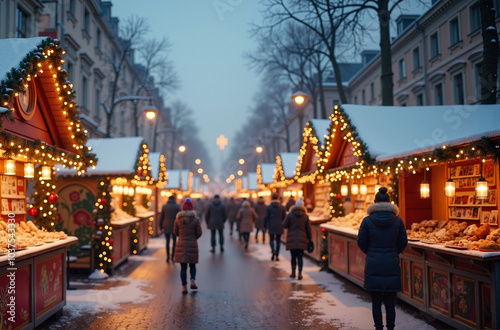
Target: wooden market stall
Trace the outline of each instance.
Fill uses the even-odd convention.
[[[78,176],[72,171],[60,169],[58,175],[61,188],[59,212],[61,216],[63,228],[78,237],[80,242],[80,250],[87,250],[91,246],[91,257],[88,264],[80,260],[73,266],[87,268],[91,270],[98,269],[102,271],[109,271],[128,259],[128,255],[138,253],[145,248],[149,235],[149,218],[153,213],[141,205],[140,210],[145,209],[146,215],[136,212],[138,204],[143,202],[138,196],[147,195],[151,191],[147,187],[154,182],[151,176],[148,156],[149,152],[148,148],[142,137],[124,137],[120,138],[89,139],[88,144],[96,154],[99,159],[99,163],[85,174]],[[76,256],[80,256],[83,252],[78,250]]]
[[[318,174],[332,183],[334,197],[341,195],[341,185],[350,180],[350,190],[354,200],[360,201],[359,212],[332,219],[329,223],[321,225],[328,233],[328,264],[330,269],[359,285],[363,285],[365,256],[357,246],[357,232],[367,206],[372,201],[375,189],[362,198],[352,193],[352,185],[365,183],[385,185],[390,189],[392,201],[399,206],[400,215],[405,223],[410,240],[408,248],[401,254],[403,291],[397,295],[402,300],[454,327],[461,328],[498,328],[500,324],[500,286],[498,282],[500,267],[500,232],[497,221],[498,207],[497,192],[499,168],[491,159],[499,159],[500,121],[500,108],[496,105],[409,107],[372,107],[352,105],[344,105],[335,109],[331,117],[332,124],[324,152],[332,153],[321,160],[326,169]],[[484,198],[474,187],[481,177],[487,183],[489,192]],[[449,197],[444,194],[446,181],[456,183],[452,193],[448,190]],[[331,199],[332,208],[341,210],[341,203]]]
[[[271,196],[273,191],[272,186],[274,182],[274,178],[276,163],[263,163],[257,165],[257,184],[259,189],[258,196],[264,198],[268,205],[271,201]]]
[[[317,181],[316,177],[318,172],[318,161],[320,160],[327,134],[327,130],[330,124],[330,120],[324,119],[311,119],[306,125],[303,132],[303,139],[301,147],[299,151],[298,159],[295,171],[294,186],[298,185],[303,193],[305,206],[308,210],[308,214],[310,221],[312,238],[315,248],[312,253],[305,252],[306,254],[316,260],[320,261],[321,243],[323,235],[319,225],[328,221],[330,212],[329,205],[330,184],[321,179]]]
[[[273,187],[277,189],[280,195],[284,197],[285,201],[291,196],[296,200],[302,196],[303,196],[302,188],[302,184],[296,183],[294,179],[295,177],[297,166],[299,153],[283,152],[276,156],[276,163]]]
[[[72,86],[67,79],[67,73],[61,70],[63,50],[59,47],[61,42],[47,38],[27,38],[23,39],[0,39],[0,47],[3,51],[0,57],[0,115],[2,122],[0,130],[0,190],[2,205],[2,219],[0,223],[0,286],[3,293],[0,301],[3,307],[0,318],[2,327],[11,329],[34,328],[59,311],[66,305],[67,263],[68,248],[78,242],[77,238],[58,231],[61,218],[56,216],[56,205],[59,191],[54,180],[53,165],[63,164],[82,174],[88,166],[95,164],[95,158],[85,145],[87,137],[80,124]],[[9,241],[15,235],[15,243]]]

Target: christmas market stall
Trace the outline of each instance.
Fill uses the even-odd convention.
[[[320,248],[322,241],[322,234],[319,225],[328,221],[329,217],[329,203],[330,185],[323,180],[316,180],[318,169],[318,162],[321,156],[326,138],[328,129],[330,124],[330,120],[324,119],[312,119],[307,123],[302,136],[303,138],[298,157],[294,180],[303,194],[304,198],[304,206],[308,209],[311,228],[312,237],[315,248],[312,253],[306,253],[315,260],[320,260]]]
[[[148,157],[151,168],[151,175],[154,181],[150,188],[152,192],[150,200],[143,201],[144,203],[149,202],[149,209],[152,209],[153,213],[153,220],[150,224],[149,235],[155,237],[159,235],[161,231],[159,227],[159,218],[161,213],[162,203],[161,193],[163,188],[167,182],[167,174],[165,164],[165,156],[158,152],[150,153]]]
[[[500,327],[500,285],[498,281],[500,270],[500,231],[498,227],[498,192],[500,149],[500,108],[496,105],[468,105],[413,107],[383,107],[344,105],[333,110],[330,131],[319,166],[318,176],[331,184],[331,221],[320,226],[325,230],[326,248],[325,261],[331,270],[359,285],[363,285],[365,256],[357,246],[357,233],[367,207],[372,202],[378,185],[388,187],[392,202],[398,206],[409,237],[408,247],[400,256],[402,272],[402,292],[398,293],[398,297],[426,313],[456,328],[492,329]],[[344,188],[354,200],[354,212],[344,215]],[[366,192],[361,194],[361,185],[366,185]]]
[[[95,165],[96,159],[86,146],[87,137],[80,125],[77,105],[73,102],[74,92],[66,72],[62,69],[64,52],[60,47],[60,42],[49,38],[27,38],[23,39],[0,39],[0,47],[3,51],[0,57],[0,116],[2,123],[0,127],[0,187],[2,207],[2,218],[0,222],[0,272],[1,304],[0,327],[9,329],[34,328],[59,311],[66,305],[67,263],[68,248],[78,242],[77,238],[60,231],[58,224],[62,219],[57,217],[56,204],[59,198],[53,167],[58,164],[71,168],[81,174],[90,166]]]
[[[284,152],[276,156],[276,163],[273,187],[278,189],[280,195],[284,197],[285,200],[292,196],[296,200],[303,195],[302,190],[302,185],[295,182],[294,178],[295,178],[299,153]]]
[[[59,212],[64,220],[62,224],[64,229],[80,238],[80,249],[75,256],[79,256],[90,246],[91,253],[90,264],[83,265],[91,270],[97,269],[101,272],[108,272],[126,260],[130,254],[139,253],[144,247],[149,235],[148,227],[149,221],[148,217],[140,218],[136,212],[138,196],[149,195],[149,187],[153,182],[148,156],[149,150],[142,137],[124,137],[120,138],[89,139],[88,144],[96,154],[99,159],[99,163],[83,175],[77,176],[71,171],[62,168],[58,173],[59,180],[61,187]]]
[[[257,182],[259,190],[258,195],[260,197],[262,196],[268,204],[271,200],[272,190],[272,186],[274,182],[274,178],[276,163],[263,163],[257,165]]]

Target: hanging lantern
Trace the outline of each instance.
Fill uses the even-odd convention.
[[[34,178],[35,168],[33,163],[25,163],[24,166],[24,177],[27,178]]]
[[[353,195],[357,195],[359,192],[359,186],[356,184],[352,184],[351,187],[351,192]]]
[[[4,163],[4,174],[7,175],[15,175],[16,173],[16,168],[15,161],[12,159],[6,159]]]
[[[40,179],[43,180],[51,180],[51,177],[52,171],[50,166],[42,166],[41,175]]]
[[[475,197],[478,199],[486,199],[488,198],[489,190],[488,182],[481,175],[478,180],[475,184]]]
[[[346,185],[341,185],[341,195],[343,196],[347,196],[348,194],[348,186]]]
[[[423,199],[428,199],[430,196],[430,184],[424,179],[420,185],[420,198]]]
[[[456,184],[450,177],[445,183],[445,196],[448,197],[454,197],[455,195],[456,188]]]
[[[367,193],[367,186],[365,184],[361,184],[359,188],[359,191],[361,195],[366,195]]]

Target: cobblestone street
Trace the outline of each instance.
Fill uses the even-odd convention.
[[[85,278],[75,280],[78,275],[72,275],[71,286],[78,288],[68,292],[67,303],[61,318],[45,325],[45,329],[257,329],[372,329],[372,321],[369,298],[362,289],[330,273],[319,271],[319,267],[307,258],[304,265],[304,279],[300,281],[289,278],[289,252],[282,249],[279,262],[272,262],[269,244],[255,243],[253,235],[247,252],[235,234],[231,237],[226,229],[225,251],[221,253],[219,247],[214,255],[210,251],[210,232],[205,230],[199,241],[200,253],[200,262],[197,267],[197,279],[198,291],[191,291],[186,295],[181,294],[180,264],[165,263],[164,236],[150,240],[148,247],[141,255],[132,257],[106,280],[92,281]],[[424,320],[417,311],[401,302],[397,312],[398,329],[423,329],[444,328],[432,320]]]

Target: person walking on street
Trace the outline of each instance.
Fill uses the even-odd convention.
[[[245,250],[248,249],[249,238],[250,234],[253,230],[254,223],[257,218],[257,214],[251,206],[250,201],[244,201],[241,207],[237,213],[236,218],[239,223],[240,232],[242,235],[245,242]]]
[[[267,205],[266,207],[265,203],[263,196],[259,197],[257,202],[254,207],[254,209],[257,215],[257,219],[255,222],[256,231],[255,236],[255,240],[257,244],[258,242],[258,235],[259,231],[262,231],[262,242],[265,243],[265,239],[266,231],[264,227],[264,219],[266,211]]]
[[[197,290],[198,288],[195,282],[196,276],[196,264],[198,263],[199,255],[197,240],[201,237],[202,233],[200,222],[196,215],[191,199],[187,197],[182,205],[182,211],[178,213],[174,225],[174,234],[179,237],[179,241],[175,249],[175,254],[174,261],[181,264],[181,269],[180,273],[182,284],[182,292],[183,294],[187,293],[187,268],[189,264],[190,276],[191,283],[190,288],[193,290]]]
[[[175,202],[175,198],[172,194],[168,199],[167,203],[164,204],[160,215],[160,220],[159,225],[160,229],[163,229],[166,240],[166,262],[170,262],[170,238],[172,238],[172,254],[171,256],[173,261],[176,244],[177,237],[173,232],[174,223],[176,219],[176,215],[181,211],[181,207]]]
[[[200,222],[203,222],[203,217],[205,213],[205,205],[204,201],[200,198],[197,198],[194,204],[194,210],[196,213]]]
[[[281,241],[280,240],[281,236],[284,232],[283,227],[283,221],[285,217],[286,211],[279,201],[279,197],[277,193],[273,193],[271,203],[267,206],[265,215],[264,220],[264,226],[267,230],[269,234],[270,238],[270,245],[272,253],[272,257],[271,260],[279,261],[279,254]]]
[[[207,226],[211,231],[211,245],[212,247],[211,252],[214,253],[216,244],[216,233],[218,230],[219,236],[219,241],[221,252],[225,251],[223,247],[224,243],[224,237],[223,235],[224,223],[227,217],[226,212],[225,206],[220,201],[219,195],[215,195],[213,200],[208,207],[205,217],[207,222]]]
[[[231,197],[226,207],[226,211],[229,223],[230,229],[230,235],[234,234],[233,233],[233,226],[236,222],[236,215],[239,208],[239,204],[237,203],[233,197]]]
[[[295,205],[296,204],[295,200],[293,196],[290,196],[285,206],[286,211],[289,212],[291,207]]]
[[[298,264],[298,280],[302,279],[303,258],[304,250],[306,250],[308,244],[311,240],[311,229],[308,214],[307,216],[302,197],[291,208],[284,221],[283,227],[288,229],[286,239],[286,249],[290,251],[291,255],[291,264],[292,272],[290,276],[292,278],[296,278],[296,268]]]
[[[405,227],[402,219],[398,217],[399,211],[398,207],[391,203],[386,187],[381,187],[376,194],[374,203],[367,208],[368,216],[363,219],[358,234],[357,242],[359,247],[366,255],[364,275],[364,289],[371,293],[372,301],[372,313],[376,330],[383,329],[382,306],[383,302],[386,310],[386,323],[387,329],[394,329],[396,316],[395,309],[396,294],[401,290],[401,272],[399,260],[399,255],[406,247],[408,242]]]

